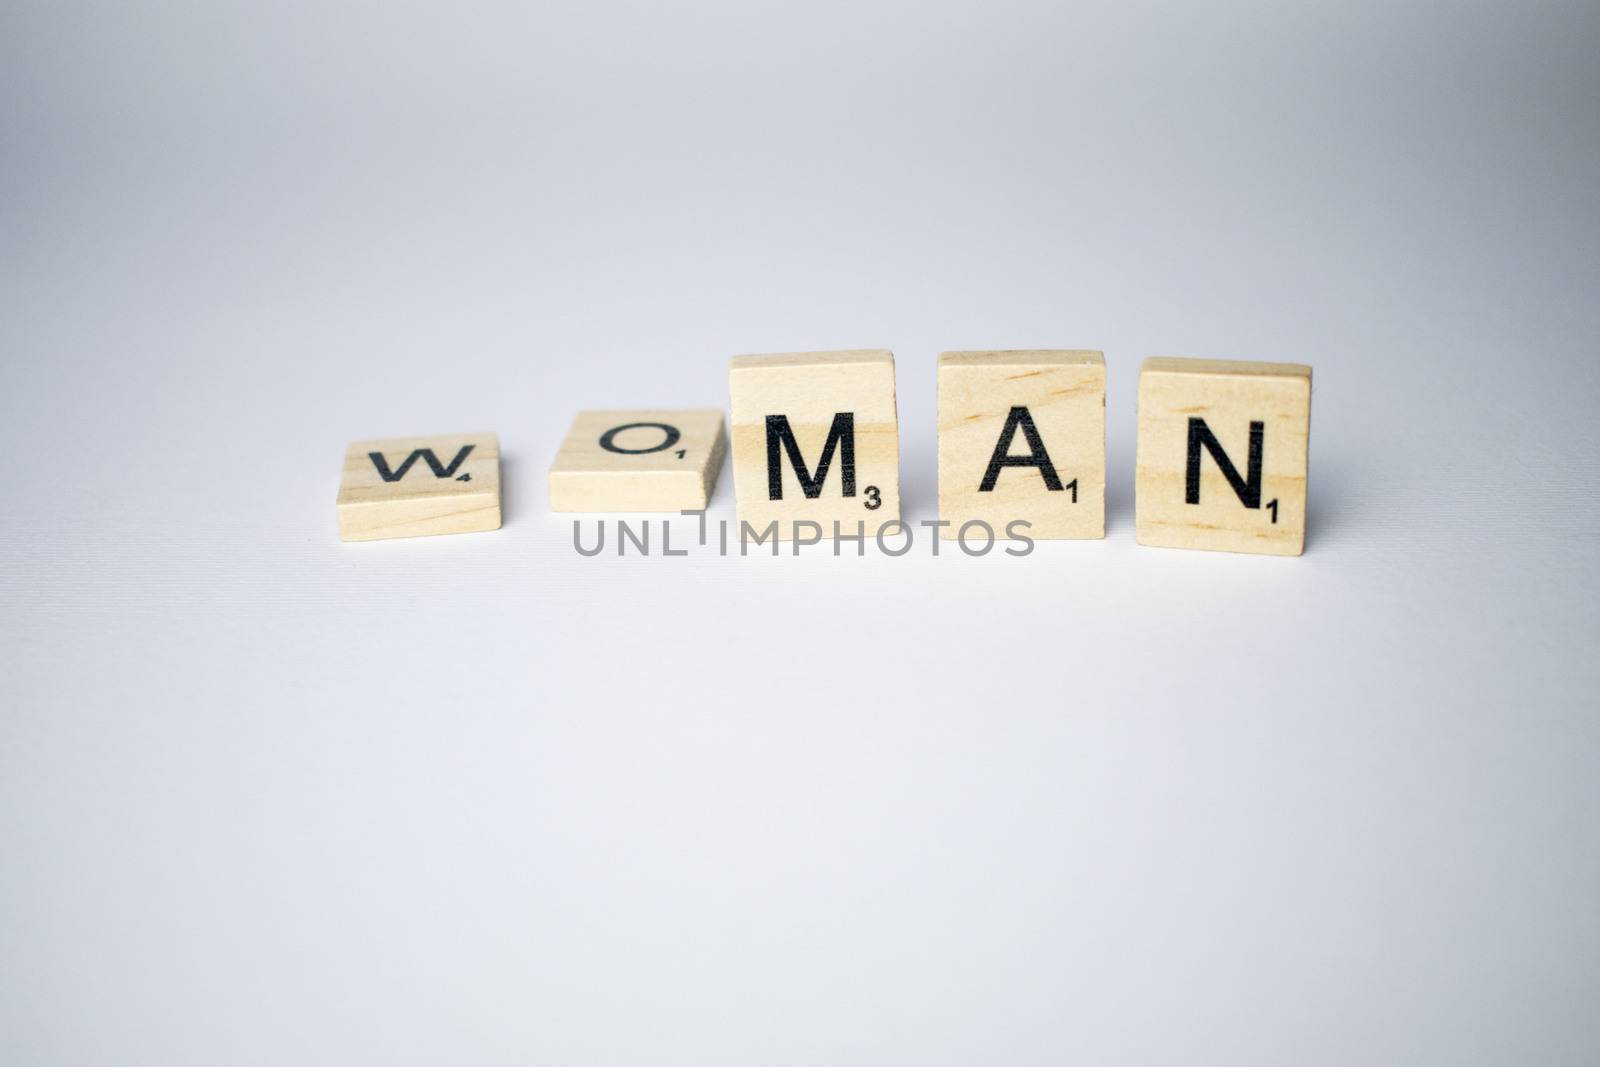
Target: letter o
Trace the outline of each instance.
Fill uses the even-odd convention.
[[[962,551],[969,556],[984,556],[993,548],[995,541],[994,529],[986,522],[982,520],[970,520],[962,525],[958,531],[958,542]],[[982,527],[987,539],[982,549],[975,551],[967,546],[967,531],[974,526]]]
[[[641,422],[615,427],[607,431],[599,440],[600,448],[615,453],[630,455],[647,454],[669,449],[679,441],[681,434],[676,427],[663,423]],[[648,448],[632,449],[620,447],[614,443],[614,437],[625,430],[655,428],[664,432],[665,437],[661,444]]]
[[[901,520],[892,520],[878,527],[876,535],[877,546],[880,553],[890,557],[901,557],[911,550],[914,535],[910,527]],[[885,532],[896,527],[896,533],[905,535],[905,543],[896,550],[889,549],[885,543]]]

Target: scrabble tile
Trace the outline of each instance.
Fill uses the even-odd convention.
[[[955,539],[964,524],[980,520],[1002,538],[1013,521],[1026,520],[1031,526],[1020,531],[1035,539],[1103,538],[1104,524],[1106,371],[1103,355],[1096,351],[1041,350],[945,352],[938,363],[939,517],[950,524],[939,531],[942,538]]]
[[[651,411],[585,411],[577,415],[549,471],[549,506],[556,512],[673,512],[707,507],[727,449],[721,410]]]
[[[733,358],[729,375],[737,517],[759,533],[775,521],[779,539],[794,539],[797,521],[815,521],[830,538],[837,520],[841,533],[874,535],[882,524],[899,520],[898,431],[893,354],[884,349],[744,356]]]
[[[1291,364],[1152,358],[1142,368],[1139,385],[1136,490],[1136,537],[1143,545],[1299,556],[1304,544],[1311,381],[1311,367]]]
[[[470,434],[353,442],[347,449],[337,501],[340,535],[346,542],[492,530],[501,526],[501,503],[498,438],[494,433]]]

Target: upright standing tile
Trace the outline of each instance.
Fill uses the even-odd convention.
[[[582,411],[576,418],[549,471],[550,509],[560,512],[666,512],[706,508],[726,451],[723,414],[719,410],[657,411]]]
[[[357,541],[494,530],[502,525],[498,438],[494,433],[472,434],[353,442],[346,451],[337,503],[341,539]]]
[[[945,352],[938,363],[939,507],[943,539],[955,539],[966,523],[981,521],[1002,538],[1012,523],[1021,520],[1030,524],[1019,531],[1033,538],[1103,538],[1104,524],[1106,371],[1102,353],[1096,351],[1042,350]]]
[[[885,349],[742,356],[732,359],[730,377],[733,461],[738,517],[759,533],[775,522],[779,539],[793,539],[797,522],[815,522],[830,537],[837,521],[841,534],[876,533],[881,525],[899,519],[898,432],[893,355]]]
[[[1136,540],[1145,545],[1299,556],[1304,545],[1311,382],[1311,367],[1294,364],[1151,358],[1142,367],[1139,386],[1136,491]]]

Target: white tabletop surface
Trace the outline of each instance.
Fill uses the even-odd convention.
[[[717,3],[674,8],[608,1],[495,6],[11,4],[0,16],[0,934],[0,1062],[20,1064],[1591,1064],[1600,1060],[1600,664],[1600,432],[1598,14],[1592,4]],[[1109,363],[1108,537],[1007,555],[581,558],[545,499],[544,470],[578,409],[725,406],[731,355],[858,346],[896,352],[906,518],[936,517],[934,359],[944,348],[1099,348]],[[1308,552],[1289,560],[1140,548],[1131,530],[1135,374],[1148,354],[1274,360],[1314,365]],[[505,527],[496,533],[348,546],[337,540],[333,496],[348,440],[493,429],[505,450]],[[732,518],[732,478],[724,470],[710,517]]]

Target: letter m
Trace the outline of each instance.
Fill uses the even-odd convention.
[[[785,452],[807,499],[815,499],[820,496],[836,451],[840,457],[842,496],[848,498],[855,497],[855,470],[853,413],[841,412],[834,415],[828,435],[814,473],[808,471],[786,415],[767,415],[765,421],[769,500],[781,500],[783,496],[781,459]]]
[[[442,465],[431,448],[414,449],[395,469],[391,470],[384,455],[379,452],[370,452],[369,457],[381,478],[386,482],[394,482],[402,479],[419,458],[426,462],[436,478],[443,479],[453,477],[461,465],[474,448],[474,444],[466,444],[457,453],[448,466]]]

